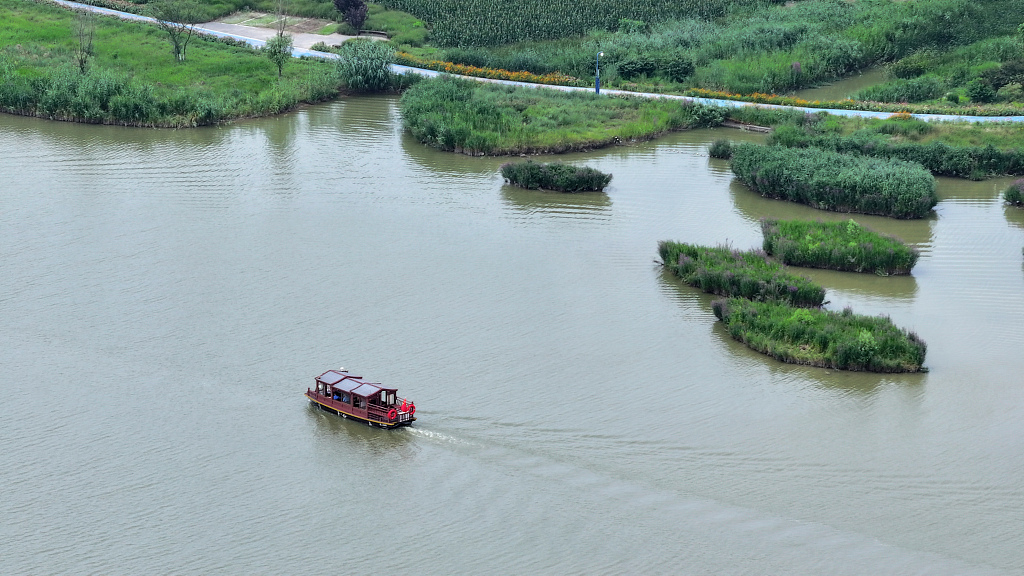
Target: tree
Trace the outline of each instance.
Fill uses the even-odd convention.
[[[335,7],[343,16],[345,20],[357,30],[361,29],[367,17],[368,12],[368,8],[364,0],[334,0]]]
[[[291,57],[293,45],[293,37],[284,33],[287,25],[287,17],[284,13],[283,0],[278,0],[277,5],[277,20],[276,24],[277,34],[267,41],[264,49],[268,57],[273,63],[277,65],[280,79],[283,72],[283,66]]]
[[[186,49],[194,34],[195,26],[202,21],[203,12],[198,4],[189,0],[163,0],[150,4],[152,14],[162,29],[168,33],[173,46],[176,61],[184,61],[186,57]]]
[[[279,33],[268,40],[267,41],[264,49],[268,57],[278,68],[279,78],[282,76],[283,66],[292,56],[293,40],[292,36],[287,34]]]
[[[84,10],[76,11],[74,26],[74,32],[78,41],[78,45],[75,50],[75,54],[81,74],[86,74],[89,59],[93,54],[93,41],[96,25],[96,19],[94,13]]]

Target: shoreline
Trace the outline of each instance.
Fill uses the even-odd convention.
[[[822,112],[837,116],[886,119],[892,116],[894,112],[879,112],[867,110],[824,108],[770,104],[737,100],[641,92],[633,92],[616,89],[607,89],[602,92],[613,96],[667,99],[677,100],[727,108],[740,108],[751,107],[772,110],[792,110],[810,114]],[[931,122],[1005,122],[1024,123],[1024,116],[984,116],[911,113],[912,117]],[[154,18],[66,0],[47,0],[57,5],[73,10],[85,10],[126,20],[156,23]],[[542,88],[566,91],[592,91],[590,87],[559,86],[457,75],[450,75],[469,80],[535,88]],[[245,42],[251,46],[259,48],[265,46],[265,41],[197,26],[196,31],[201,34]],[[435,77],[443,74],[437,71],[396,64],[392,64],[392,70],[398,74],[412,73],[427,77]],[[306,57],[333,60],[337,59],[339,55],[293,47],[292,56],[298,58]]]

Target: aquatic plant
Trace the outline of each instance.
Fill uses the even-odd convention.
[[[769,259],[765,253],[760,251],[738,251],[725,246],[709,247],[662,240],[659,244],[659,253],[665,266],[686,283],[709,293],[730,297],[739,297],[762,301],[771,300],[780,300],[796,306],[821,306],[824,301],[825,290],[805,277],[790,273],[780,264]]]
[[[904,139],[898,140],[887,137],[885,133],[900,133],[900,124],[907,130],[913,129],[917,134],[927,133],[930,129],[924,122],[914,121],[925,126],[912,128],[907,122],[890,122],[874,127],[860,130],[848,135],[832,133],[819,134],[791,126],[779,126],[769,138],[769,143],[793,147],[812,147],[842,153],[913,162],[921,165],[936,175],[951,176],[976,180],[1000,174],[1019,175],[1024,174],[1024,150],[1016,146],[1001,150],[990,144],[983,146],[963,146],[950,144],[936,139],[928,142],[920,142]],[[914,137],[909,131],[904,131],[901,135]]]
[[[714,158],[725,159],[731,158],[732,152],[732,145],[730,141],[725,139],[717,139],[709,146],[708,150],[709,156]]]
[[[517,163],[504,163],[500,169],[503,178],[511,184],[528,189],[543,189],[567,192],[601,191],[609,184],[612,178],[612,174],[606,174],[587,166],[579,167],[563,163],[556,162],[545,164],[529,161]]]
[[[1003,196],[1005,201],[1016,206],[1024,206],[1024,179],[1018,179],[1011,184],[1004,192]]]
[[[871,272],[884,275],[899,274],[909,274],[919,256],[918,252],[896,238],[874,232],[851,219],[845,222],[818,222],[794,220],[786,221],[764,219],[760,222],[764,236],[763,247],[766,253],[789,265],[859,272]]]
[[[743,143],[734,147],[731,162],[732,170],[741,181],[762,196],[799,202],[823,210],[883,215],[898,218],[922,218],[937,204],[934,177],[920,165],[902,161],[843,154],[815,148],[801,149]]]
[[[853,314],[849,307],[838,313],[821,309],[796,308],[779,301],[759,302],[738,298],[715,300],[711,305],[715,316],[723,322],[732,337],[754,349],[783,362],[847,370],[881,372],[921,372],[928,347],[916,334],[895,326],[889,318]]]

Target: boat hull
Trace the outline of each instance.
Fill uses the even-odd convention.
[[[393,422],[381,421],[367,417],[369,415],[361,415],[345,410],[343,406],[339,406],[334,402],[328,403],[317,398],[316,394],[307,392],[305,395],[309,400],[311,404],[327,412],[346,418],[350,418],[367,424],[373,426],[388,429],[392,429],[410,425],[417,419],[410,414],[402,414],[408,418],[401,417]]]

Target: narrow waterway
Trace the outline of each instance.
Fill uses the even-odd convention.
[[[929,342],[926,375],[844,373],[781,364],[732,341],[710,313],[710,297],[679,284],[654,262],[661,239],[758,246],[760,217],[849,218],[757,196],[733,181],[726,163],[706,157],[705,146],[724,132],[692,130],[643,144],[566,156],[615,175],[604,194],[564,195],[505,187],[496,171],[505,158],[468,158],[426,148],[402,134],[395,99],[362,97],[219,128],[171,131],[76,125],[0,115],[0,341],[3,395],[0,412],[0,573],[416,573],[929,574],[1024,574],[1018,534],[1024,522],[1024,268],[1024,212],[1004,207],[997,195],[1007,181],[940,180],[937,213],[921,222],[854,216],[858,221],[916,244],[923,256],[909,278],[803,271],[827,287],[831,307],[889,316]],[[420,419],[413,428],[382,432],[311,409],[301,395],[317,373],[341,365],[415,399]],[[730,139],[759,138],[728,130]]]
[[[865,88],[886,82],[888,78],[883,67],[867,69],[862,72],[819,87],[796,91],[792,95],[811,101],[830,101],[841,100],[852,97],[856,93]]]

